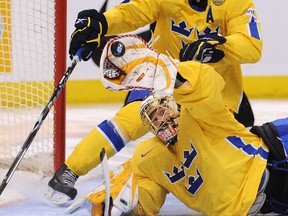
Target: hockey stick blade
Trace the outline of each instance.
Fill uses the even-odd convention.
[[[47,104],[40,115],[32,130],[25,141],[13,162],[9,169],[0,186],[0,196],[6,187],[11,178],[19,165],[35,137],[43,122],[47,116],[50,111],[50,110],[55,103],[57,99],[64,87],[69,77],[77,64],[81,59],[82,48],[78,50],[76,54],[73,58],[70,64],[58,85],[54,90],[54,91]]]
[[[107,159],[107,155],[105,149],[106,148],[102,148],[101,152],[100,153],[100,159],[103,172],[104,176],[106,198],[105,199],[105,205],[104,216],[108,216],[109,215],[110,203],[110,185],[109,168]]]

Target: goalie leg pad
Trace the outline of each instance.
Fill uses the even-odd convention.
[[[131,161],[129,160],[120,166],[116,171],[112,171],[111,175],[110,186],[110,193],[111,199],[110,204],[110,214],[114,216],[120,215],[124,213],[127,213],[133,210],[137,206],[138,202],[138,186],[136,180],[133,175],[132,170]],[[94,189],[94,192],[87,195],[85,199],[92,203],[92,207],[91,212],[92,210],[93,215],[102,215],[104,211],[105,207],[104,205],[106,196],[105,191],[105,185],[103,184],[98,187],[99,188]]]

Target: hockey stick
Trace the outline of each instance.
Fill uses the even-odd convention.
[[[107,159],[107,155],[105,149],[106,148],[102,148],[101,152],[100,153],[100,159],[103,173],[104,173],[105,190],[106,196],[105,201],[105,205],[104,216],[108,216],[109,215],[110,203],[110,185],[109,168]]]
[[[22,146],[15,159],[9,169],[0,186],[0,195],[1,195],[20,163],[31,144],[41,126],[43,122],[47,116],[50,110],[55,103],[57,99],[64,87],[69,77],[77,64],[81,59],[81,57],[82,49],[79,49],[76,54],[73,58],[70,64],[58,85],[54,90],[54,91],[47,104],[40,115],[32,130]]]

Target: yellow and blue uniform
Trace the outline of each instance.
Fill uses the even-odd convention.
[[[208,4],[205,11],[195,9],[189,0],[133,0],[122,4],[104,13],[107,20],[108,26],[107,36],[128,32],[157,21],[153,37],[153,39],[160,38],[152,45],[156,50],[161,53],[167,54],[167,52],[173,57],[178,59],[180,50],[184,44],[203,38],[207,34],[220,34],[226,38],[227,42],[216,47],[225,51],[225,57],[217,63],[211,64],[219,74],[223,77],[225,84],[223,91],[223,96],[224,102],[232,111],[237,112],[242,93],[242,77],[240,64],[257,62],[261,58],[262,45],[260,28],[260,24],[254,10],[254,5],[251,0],[246,0],[240,1],[234,0],[218,1],[208,0]],[[103,147],[105,147],[110,158],[118,152],[131,140],[136,140],[148,132],[143,126],[139,115],[140,101],[135,101],[121,108],[112,120],[104,121],[90,132],[76,147],[65,162],[69,168],[79,176],[85,174],[100,163],[99,156],[94,152],[100,152]]]
[[[246,63],[255,63],[260,60],[262,51],[262,45],[260,23],[254,9],[254,5],[251,0],[246,0],[240,1],[234,0],[218,1],[208,0],[208,4],[205,11],[200,12],[192,8],[192,5],[186,0],[133,0],[128,3],[122,4],[104,13],[107,20],[108,26],[107,35],[113,35],[132,31],[157,20],[152,40],[158,38],[153,45],[157,52],[165,54],[169,53],[173,58],[178,59],[180,50],[184,44],[204,38],[207,34],[220,34],[228,40],[225,43],[216,47],[225,51],[225,57],[219,62],[211,64],[215,69],[225,80],[225,87],[223,91],[224,103],[235,112],[237,112],[243,90],[242,87],[242,74],[240,65]]]
[[[139,204],[138,209],[146,215],[154,215],[158,213],[165,200],[166,195],[169,191],[187,206],[206,215],[241,216],[247,214],[255,200],[262,176],[267,164],[268,150],[262,139],[248,131],[244,126],[237,121],[223,102],[221,93],[224,86],[224,81],[211,67],[194,62],[183,62],[178,65],[178,70],[183,77],[188,80],[191,85],[182,86],[175,90],[173,95],[177,103],[181,106],[178,139],[177,143],[168,147],[157,137],[150,138],[137,146],[132,158],[132,169],[137,181],[139,189]]]

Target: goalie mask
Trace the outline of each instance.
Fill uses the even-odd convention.
[[[105,46],[103,50],[100,62],[101,81],[106,88],[114,91],[125,90],[140,89],[160,91],[165,94],[172,94],[174,87],[177,71],[177,64],[180,62],[162,54],[157,53],[156,51],[152,50],[148,43],[136,35],[123,35],[110,39]]]
[[[179,117],[179,111],[178,106],[175,102],[172,96],[166,96],[162,97],[158,94],[154,92],[147,96],[145,100],[141,103],[140,112],[141,119],[144,126],[148,128],[151,132],[161,139],[166,145],[173,144],[177,141],[177,136],[179,129],[178,125]]]

